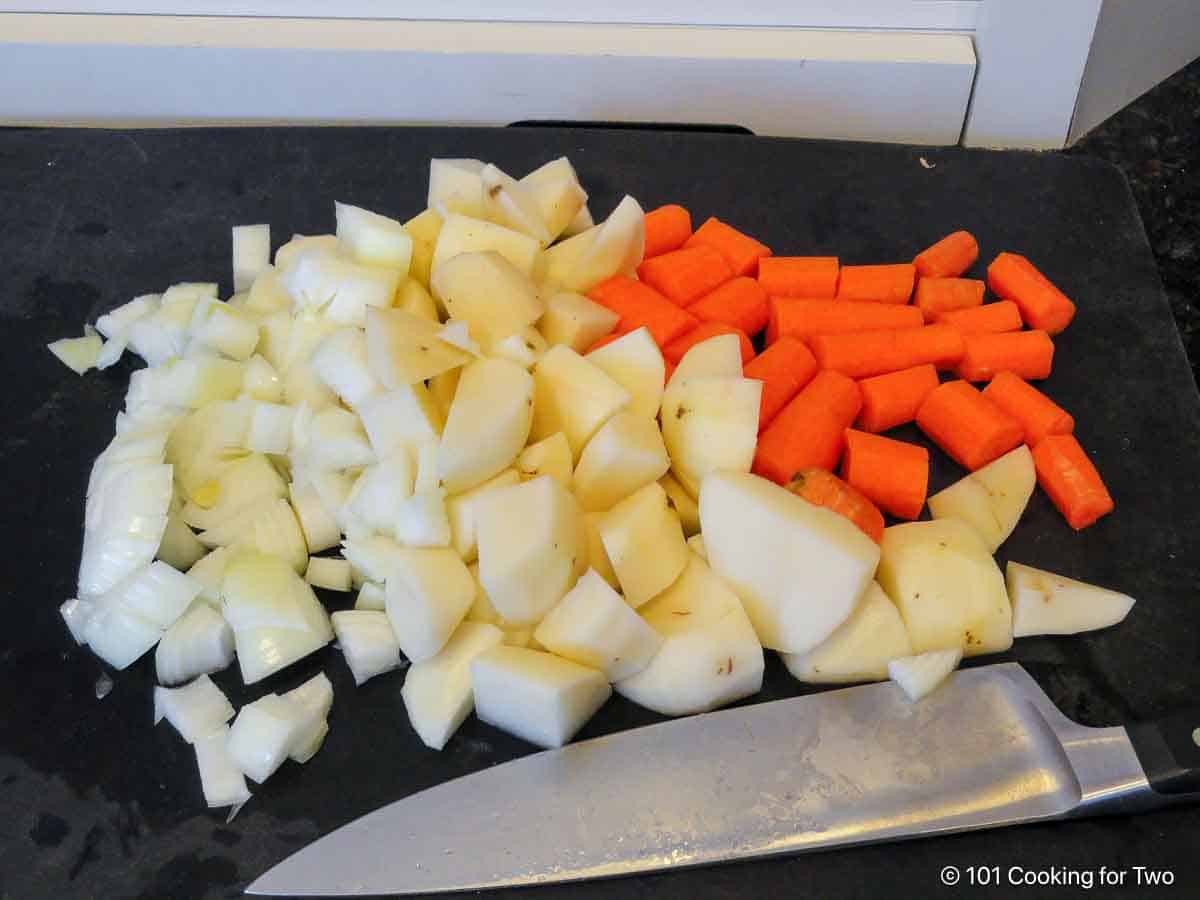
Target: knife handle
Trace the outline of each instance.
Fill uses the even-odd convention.
[[[1135,752],[1152,788],[1160,794],[1179,794],[1200,792],[1200,708],[1156,720],[1129,725],[1126,729]]]

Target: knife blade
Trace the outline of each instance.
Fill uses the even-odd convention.
[[[1173,768],[1174,786],[1197,790],[1191,760],[1177,744],[1172,758],[1160,732],[1135,747],[1125,727],[1087,728],[1065,718],[1020,665],[1007,663],[959,671],[923,701],[912,705],[893,683],[866,685],[715,712],[605,736],[496,766],[398,800],[319,839],[272,868],[246,888],[249,894],[348,896],[466,891],[609,877],[1107,812],[1133,812],[1189,795],[1159,793],[1157,775]]]

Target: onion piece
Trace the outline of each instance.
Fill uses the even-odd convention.
[[[202,298],[196,304],[188,326],[189,343],[188,354],[193,356],[198,347],[240,361],[245,361],[253,354],[259,340],[259,329],[256,319],[231,305],[212,298]]]
[[[156,671],[159,682],[166,685],[176,685],[201,675],[223,670],[234,661],[234,638],[232,630],[219,612],[204,602],[195,602],[162,636],[155,653]]]
[[[223,724],[216,729],[195,741],[194,746],[202,788],[206,803],[209,808],[235,806],[245,803],[251,796],[243,774],[229,753],[230,727]]]
[[[372,374],[367,362],[367,342],[362,328],[348,327],[339,329],[323,339],[311,356],[311,364],[318,377],[346,403],[353,406],[380,390],[381,386]]]
[[[233,557],[233,553],[228,547],[219,547],[209,552],[188,569],[187,574],[201,584],[201,589],[199,597],[210,604],[219,604],[221,600],[221,587],[225,571]]]
[[[94,604],[88,601],[82,601],[76,598],[70,598],[60,606],[60,613],[76,643],[82,645],[86,643],[86,625],[95,610]]]
[[[242,363],[233,360],[211,357],[175,358],[163,365],[163,379],[156,392],[158,403],[198,409],[216,401],[231,400],[240,393],[244,376]]]
[[[446,508],[444,488],[437,488],[416,493],[398,504],[395,511],[394,531],[397,541],[406,546],[421,547],[448,547],[451,541],[451,531]]]
[[[248,449],[258,453],[286,454],[290,447],[294,411],[292,407],[276,403],[256,402],[250,417],[250,421],[246,443]]]
[[[94,599],[110,590],[139,568],[153,559],[166,525],[172,490],[172,466],[146,463],[132,464],[117,473],[89,498],[85,506],[85,529],[79,576],[79,596],[83,599]]]
[[[367,467],[355,482],[344,504],[344,514],[351,516],[371,530],[394,535],[395,511],[398,505],[412,494],[414,477],[412,461],[407,449],[401,448],[373,465]]]
[[[400,647],[386,613],[372,610],[350,610],[335,612],[331,617],[334,630],[345,658],[357,686],[375,676],[399,667],[400,663]]]
[[[99,335],[93,334],[81,337],[59,339],[48,344],[47,348],[65,365],[80,376],[96,366],[103,342]]]
[[[182,687],[172,688],[157,686],[154,690],[154,720],[156,724],[165,718],[189,744],[210,734],[235,716],[235,711],[225,695],[205,673]]]
[[[119,606],[143,619],[156,625],[161,632],[171,626],[184,612],[202,590],[201,583],[161,561],[155,561],[138,570],[100,598],[98,602],[101,608]]]
[[[139,296],[99,317],[96,323],[96,330],[106,338],[110,339],[127,332],[130,326],[139,319],[151,314],[159,308],[162,295],[153,294]]]
[[[244,366],[242,392],[254,399],[262,402],[277,403],[283,401],[283,382],[273,365],[261,355],[255,354],[246,361]]]
[[[187,524],[178,515],[169,515],[162,539],[157,554],[159,559],[181,571],[186,571],[205,555],[207,550]]]
[[[402,273],[395,269],[358,265],[350,261],[329,255],[301,252],[284,277],[286,286],[295,303],[294,310],[321,311],[329,321],[360,326],[364,323],[366,309],[371,306],[384,307],[390,306]]]
[[[351,567],[349,562],[343,559],[324,557],[310,557],[304,579],[312,586],[342,592],[348,592],[351,588]]]
[[[376,610],[383,611],[386,607],[386,593],[382,584],[366,581],[361,586],[357,595],[354,610]]]
[[[254,282],[270,265],[270,224],[265,224],[233,226],[232,230],[232,266],[234,290],[238,292],[249,290]]]
[[[366,580],[382,584],[392,575],[404,554],[402,548],[395,540],[379,535],[361,539],[348,539],[342,542],[343,556],[350,561],[352,567],[360,572]]]
[[[329,407],[313,414],[306,428],[302,419],[303,413],[297,413],[293,428],[293,465],[299,463],[320,470],[353,468],[368,465],[375,461],[375,454],[357,415],[339,407]],[[308,434],[297,434],[304,430]]]
[[[338,545],[341,539],[341,532],[336,519],[323,502],[315,485],[311,483],[299,487],[294,483],[289,486],[291,502],[310,553],[316,553]]]
[[[272,692],[242,707],[230,728],[228,751],[233,761],[243,773],[259,784],[266,781],[288,757],[292,746],[305,723],[304,709]]]
[[[332,685],[324,673],[320,673],[298,687],[284,694],[284,698],[290,701],[303,710],[303,723],[298,730],[289,753],[290,758],[297,763],[305,763],[311,759],[320,748],[329,729],[326,719],[333,703],[333,692]]]
[[[83,625],[83,636],[90,649],[103,660],[117,670],[123,670],[150,650],[163,634],[159,626],[140,617],[119,606],[98,606]]]
[[[222,470],[216,479],[198,487],[193,493],[193,499],[184,505],[180,515],[187,524],[202,530],[216,529],[233,519],[238,513],[257,503],[284,497],[287,493],[286,484],[269,460],[260,453],[252,453],[233,462]],[[203,503],[197,502],[196,497],[203,499]]]

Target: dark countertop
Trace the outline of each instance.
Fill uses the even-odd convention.
[[[1118,166],[1125,174],[1134,196],[1196,379],[1200,383],[1200,60],[1195,60],[1092,131],[1067,153],[1101,158]]]

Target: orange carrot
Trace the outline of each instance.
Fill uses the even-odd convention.
[[[698,321],[686,312],[680,309],[646,284],[620,275],[609,278],[593,288],[587,296],[621,316],[616,332],[625,333],[642,326],[647,327],[655,341],[661,347],[696,327]]]
[[[844,446],[844,432],[857,416],[861,403],[858,387],[854,381],[838,373],[825,371],[817,374],[776,416],[768,428],[760,434],[752,471],[781,485],[786,484],[800,470],[813,467],[831,471],[836,467]]]
[[[862,399],[862,410],[857,422],[858,427],[866,432],[878,433],[914,420],[917,412],[924,400],[939,384],[938,374],[934,365],[925,364],[895,372],[868,378],[859,382]]]
[[[753,346],[746,334],[735,327],[718,322],[702,322],[698,326],[661,347],[664,360],[676,365],[692,346],[712,337],[724,334],[738,334],[743,365],[753,358],[754,354]]]
[[[726,259],[736,276],[755,275],[757,272],[760,259],[771,256],[771,249],[760,242],[714,217],[709,217],[685,243],[684,247],[707,246],[716,250]]]
[[[781,409],[811,380],[817,371],[816,361],[805,344],[795,338],[785,337],[776,342],[744,366],[743,377],[761,380],[763,384],[759,420],[759,432],[764,431]]]
[[[929,476],[929,451],[921,446],[847,428],[845,435],[846,445],[841,474],[844,479],[882,509],[898,518],[912,520],[919,516],[925,503]]]
[[[733,277],[732,269],[721,254],[713,248],[705,246],[695,246],[678,249],[643,261],[637,269],[639,278],[678,306],[685,307],[699,299]]]
[[[629,331],[623,332],[618,331],[598,339],[587,349],[586,353],[590,353],[624,336]]]
[[[737,277],[723,284],[688,307],[688,312],[702,321],[716,321],[731,325],[750,335],[756,334],[766,326],[769,317],[768,298],[756,280],[746,277]]]
[[[664,360],[664,385],[669,382],[676,368],[676,365],[668,361]]]
[[[964,354],[956,369],[958,376],[968,381],[990,381],[999,371],[1010,371],[1028,380],[1046,379],[1051,373],[1055,345],[1046,332],[1034,330],[992,334],[977,334],[964,336]]]
[[[1023,256],[1011,253],[1000,253],[988,268],[988,285],[997,296],[1015,302],[1019,308],[1023,320],[1032,328],[1046,331],[1050,335],[1058,334],[1068,326],[1074,316],[1076,308],[1074,303]]]
[[[836,295],[837,299],[867,301],[894,304],[907,304],[912,296],[916,272],[913,263],[878,265],[846,266],[841,267]]]
[[[915,297],[916,306],[921,310],[926,322],[935,321],[937,314],[962,309],[980,306],[983,302],[985,282],[975,279],[953,278],[922,278],[916,286]]]
[[[929,394],[918,411],[916,421],[921,430],[962,466],[970,471],[978,469],[1019,445],[1023,436],[1022,426],[966,381],[952,381],[941,384]]]
[[[962,334],[999,333],[1020,330],[1023,325],[1019,309],[1016,304],[1010,301],[1000,301],[966,309],[952,310],[935,314],[934,322],[950,326]]]
[[[767,294],[775,296],[819,298],[832,299],[836,295],[839,272],[838,257],[771,257],[759,261],[758,279]]]
[[[914,260],[915,267],[921,277],[959,277],[973,265],[978,257],[979,249],[975,237],[963,229],[945,237],[918,254]]]
[[[1072,528],[1079,531],[1113,510],[1114,502],[1096,468],[1073,435],[1051,435],[1046,437],[1033,448],[1033,456],[1039,484],[1046,492]]]
[[[791,336],[806,340],[818,334],[841,334],[918,327],[924,323],[919,310],[912,306],[878,303],[793,298],[772,296],[768,302],[767,342],[771,343],[783,336]]]
[[[957,364],[964,351],[962,336],[955,330],[943,325],[928,325],[920,327],[896,330],[874,331],[851,334],[824,334],[815,336],[808,342],[821,368],[836,370],[855,379],[893,372],[930,362],[940,368],[949,368]]]
[[[788,490],[815,505],[826,508],[848,519],[876,543],[881,543],[885,525],[883,516],[879,509],[862,493],[832,473],[818,468],[807,468],[796,473],[786,486]]]
[[[1072,434],[1075,422],[1072,416],[1039,390],[1011,372],[998,372],[983,391],[983,395],[1020,423],[1024,431],[1024,442],[1033,448],[1047,435]]]
[[[644,245],[643,258],[647,259],[681,248],[692,234],[692,226],[690,214],[686,208],[676,204],[669,204],[657,208],[644,215]]]

